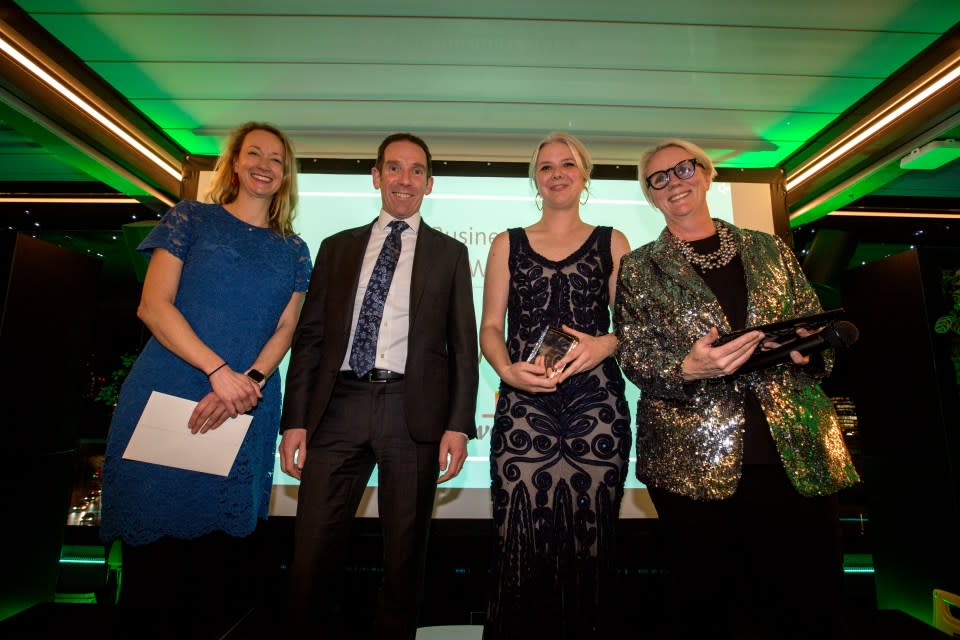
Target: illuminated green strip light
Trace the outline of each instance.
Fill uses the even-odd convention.
[[[70,557],[64,557],[62,556],[59,561],[60,564],[73,565],[103,565],[107,562],[102,558]]]
[[[960,78],[960,54],[955,54],[930,77],[922,78],[893,98],[880,108],[876,115],[871,115],[854,129],[799,167],[791,174],[786,176],[785,189],[789,192],[861,144],[871,139],[883,129],[906,114],[955,81]]]
[[[106,564],[106,559],[104,556],[104,547],[97,545],[64,545],[62,548],[59,563],[62,565],[97,565],[102,566]]]
[[[7,42],[0,37],[0,49],[40,80],[114,134],[177,181],[182,179],[181,172],[154,153],[139,141],[76,93]]]
[[[846,559],[843,570],[844,574],[875,574],[875,569],[872,565],[872,558],[869,565],[863,564],[863,560],[861,556],[855,556],[848,565]],[[103,565],[107,562],[103,558],[69,557],[64,556],[60,558],[60,564],[89,565]],[[457,569],[458,574],[466,571],[463,569]]]
[[[847,567],[845,566],[843,570],[844,574],[874,574],[876,570],[872,567]]]
[[[844,565],[843,570],[844,574],[875,574],[872,555],[868,554],[844,554]]]

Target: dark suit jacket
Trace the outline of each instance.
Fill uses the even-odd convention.
[[[476,436],[475,415],[478,374],[477,332],[468,252],[465,245],[433,229],[421,220],[411,274],[410,308],[405,403],[406,422],[412,438],[418,442],[438,442],[446,429],[461,431],[472,438]],[[338,233],[324,240],[318,252],[309,289],[294,337],[284,396],[281,431],[291,428],[307,428],[307,442],[321,425],[338,373],[348,348],[354,304],[363,257],[372,227],[367,225]]]

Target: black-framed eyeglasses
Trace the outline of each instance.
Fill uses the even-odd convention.
[[[681,161],[666,170],[655,172],[646,177],[646,182],[649,187],[655,190],[660,190],[668,186],[671,180],[671,173],[681,180],[689,180],[695,173],[697,166],[703,166],[694,158],[689,158]]]

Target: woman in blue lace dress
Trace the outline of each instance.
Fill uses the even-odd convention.
[[[484,639],[548,637],[554,639],[595,637],[610,617],[604,609],[613,577],[614,537],[631,444],[630,419],[624,393],[624,382],[613,356],[618,341],[608,330],[620,258],[630,250],[625,235],[611,228],[590,226],[580,218],[581,197],[587,194],[592,162],[582,143],[571,135],[555,131],[538,144],[529,169],[543,217],[525,229],[511,229],[493,239],[487,265],[480,339],[483,353],[502,380],[491,439],[492,515],[496,532],[493,554],[493,576]],[[525,362],[546,327],[560,328],[580,341],[554,368],[546,369],[541,361]]]
[[[122,541],[123,561],[122,606],[130,610],[163,608],[195,618],[201,610],[218,616],[231,607],[250,572],[253,534],[260,519],[267,517],[280,409],[280,379],[273,373],[289,348],[312,267],[308,247],[291,229],[297,197],[294,151],[284,134],[269,124],[247,123],[233,132],[215,170],[209,195],[215,205],[184,200],[171,209],[138,247],[150,260],[137,314],[153,334],[124,383],[109,431],[103,474],[102,539]],[[230,428],[226,418],[249,412],[254,418],[227,477],[124,459],[123,454],[148,399],[153,390],[199,402],[185,429],[202,439],[209,429]]]

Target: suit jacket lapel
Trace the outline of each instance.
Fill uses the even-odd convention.
[[[349,291],[342,291],[344,298],[342,324],[345,336],[349,339],[355,302],[363,260],[372,229],[373,223],[364,227],[359,227],[348,238],[343,251],[339,258],[344,277],[338,279],[340,287],[349,287]]]
[[[440,262],[430,258],[436,257],[438,252],[442,250],[442,245],[436,242],[435,231],[421,219],[414,256],[414,261],[412,266],[409,313],[409,326],[412,333],[419,306],[426,287],[426,282],[431,268]]]
[[[656,251],[651,256],[653,260],[664,273],[666,277],[675,281],[677,287],[688,290],[692,299],[691,303],[704,320],[704,324],[717,326],[721,333],[730,332],[729,322],[713,292],[703,279],[691,265],[683,257],[675,246],[668,229],[666,227],[655,242]]]

